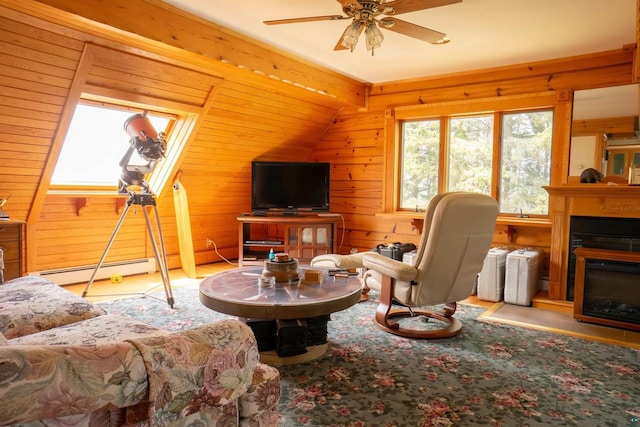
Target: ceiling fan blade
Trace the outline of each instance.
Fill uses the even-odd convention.
[[[274,25],[294,23],[319,21],[332,20],[352,19],[348,16],[336,15],[326,15],[324,16],[307,17],[299,18],[294,18],[274,20],[263,21],[264,24],[269,25]]]
[[[395,0],[383,3],[383,7],[392,7],[395,11],[395,13],[386,15],[395,15],[438,7],[439,7],[462,2],[462,0]]]
[[[405,21],[399,19],[395,18],[386,18],[381,21],[380,26],[385,29],[391,31],[434,44],[442,44],[447,42],[446,34],[424,27]],[[389,26],[387,23],[392,21],[393,25]]]

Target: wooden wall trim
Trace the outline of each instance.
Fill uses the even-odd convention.
[[[317,97],[326,97],[334,101],[355,106],[364,106],[366,90],[363,83],[331,70],[301,59],[188,13],[158,0],[111,0],[107,2],[95,0],[78,1],[72,0],[0,0],[1,5],[71,28],[149,50],[155,45],[160,48],[168,46],[190,53],[208,58],[216,72],[226,78],[231,74],[238,73],[238,67],[246,71],[244,78],[262,79],[272,84],[281,84],[289,90],[299,90],[312,93]]]
[[[635,117],[631,116],[625,117],[614,117],[599,119],[592,119],[574,120],[572,124],[572,136],[590,135],[612,133],[627,133],[631,134],[634,130]]]
[[[467,100],[551,91],[588,89],[630,84],[636,47],[627,46],[617,50],[517,65],[443,75],[419,79],[391,82],[373,85],[369,102],[370,109],[381,109],[397,106],[424,104],[456,100]]]
[[[467,85],[499,82],[514,78],[528,80],[537,77],[546,77],[549,84],[553,84],[556,77],[562,74],[591,69],[598,69],[621,66],[625,66],[628,72],[633,61],[636,46],[625,46],[620,49],[541,61],[476,70],[446,74],[430,77],[375,84],[371,86],[371,95],[394,94],[436,87],[440,88],[455,87],[462,81]],[[584,87],[574,87],[575,90],[611,86],[611,73],[606,73],[601,81],[594,81],[584,82]],[[628,73],[620,84],[630,84]]]

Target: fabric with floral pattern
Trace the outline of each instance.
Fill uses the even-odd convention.
[[[6,339],[10,339],[50,329],[106,314],[103,309],[68,291],[48,280],[37,276],[25,276],[8,281],[0,287],[0,331]]]
[[[202,327],[175,334],[131,340],[143,357],[149,381],[149,418],[153,426],[220,425],[238,425],[237,399],[251,387],[254,372],[259,360],[255,338],[250,328],[245,324],[235,320],[218,321],[215,328]]]
[[[167,331],[161,330],[127,316],[107,314],[64,326],[16,338],[9,341],[9,345],[54,345],[77,344],[87,345],[160,335],[168,335]]]
[[[8,346],[0,348],[0,390],[2,390],[2,405],[0,405],[0,426],[30,420],[37,420],[85,414],[110,406],[123,407],[135,405],[143,400],[147,393],[147,375],[143,361],[136,349],[127,342],[120,342],[85,346],[68,345],[50,346]],[[78,420],[84,417],[78,416],[75,425],[84,425]]]

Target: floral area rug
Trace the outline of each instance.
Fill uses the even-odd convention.
[[[456,337],[436,340],[405,339],[379,330],[372,321],[377,305],[377,295],[372,293],[370,300],[332,315],[328,325],[329,350],[323,357],[309,362],[279,367],[282,378],[282,397],[279,405],[281,426],[519,426],[634,426],[640,411],[640,351],[539,331],[478,321],[477,317],[483,309],[461,305],[456,315],[463,323],[463,333]],[[165,294],[159,294],[159,300],[148,298],[130,298],[100,304],[111,313],[123,313],[165,330],[182,330],[229,316],[211,311],[200,304],[197,289],[179,288],[174,291],[175,309],[162,302]]]

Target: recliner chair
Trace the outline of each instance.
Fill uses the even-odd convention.
[[[440,193],[432,199],[426,211],[423,233],[420,241],[414,266],[394,260],[374,252],[343,256],[335,255],[312,261],[312,265],[324,265],[332,259],[337,267],[351,268],[359,262],[368,269],[363,276],[365,287],[380,291],[380,302],[375,315],[375,323],[383,330],[398,335],[413,338],[443,338],[457,335],[462,329],[462,323],[453,317],[457,307],[457,302],[470,296],[492,241],[499,209],[496,200],[486,195],[467,192]],[[444,326],[436,328],[406,328],[392,318],[424,316],[444,322]],[[445,307],[440,311],[424,307],[441,305]],[[394,304],[403,307],[392,308]]]

